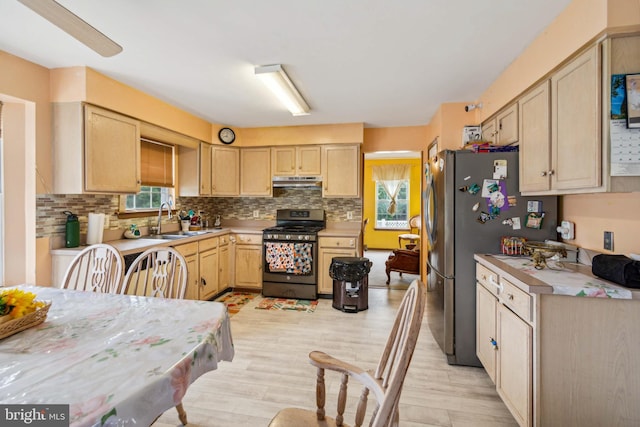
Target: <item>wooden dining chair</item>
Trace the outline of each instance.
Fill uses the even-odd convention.
[[[369,426],[376,427],[398,426],[399,420],[398,406],[403,383],[415,348],[421,325],[424,312],[426,293],[425,285],[420,280],[414,280],[407,290],[402,300],[385,346],[375,371],[367,371],[351,364],[337,359],[323,352],[314,351],[309,354],[310,363],[317,367],[316,394],[317,410],[293,408],[282,409],[271,421],[269,427],[327,426],[343,426],[343,417],[346,406],[348,381],[350,377],[360,382],[364,387],[356,408],[355,427],[362,426],[366,412],[368,394],[372,392],[376,400],[376,406],[371,413]],[[325,370],[335,371],[342,375],[337,405],[337,415],[335,419],[327,417],[325,413],[325,385],[324,376]]]
[[[134,295],[165,298],[183,299],[186,291],[188,277],[186,260],[178,251],[170,247],[153,247],[140,254],[133,262],[129,268],[124,279],[124,293]],[[187,425],[187,415],[181,402],[176,407],[179,419],[183,425]]]
[[[64,275],[61,288],[104,293],[121,293],[122,289],[124,268],[124,262],[123,257],[119,251],[114,247],[108,244],[101,243],[89,246],[82,250],[73,260],[67,269]]]
[[[186,291],[187,281],[187,265],[183,256],[176,249],[169,247],[153,247],[143,252],[133,261],[124,278],[124,293],[134,295],[166,298],[183,299]]]
[[[409,242],[406,248],[411,249],[415,248],[415,246],[419,244],[420,239],[421,219],[420,215],[413,215],[409,220],[409,226],[410,228],[409,233],[403,233],[398,236],[398,242],[399,248],[403,249],[403,241],[408,240]]]

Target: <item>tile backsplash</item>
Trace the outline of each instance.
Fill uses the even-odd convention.
[[[327,216],[327,221],[347,221],[347,212],[353,212],[353,218],[348,221],[359,221],[362,217],[362,199],[336,198],[322,198],[321,191],[310,189],[274,189],[274,197],[177,197],[175,201],[175,209],[203,211],[211,218],[216,215],[220,215],[222,219],[245,220],[275,220],[276,210],[287,208],[301,208],[324,209]],[[70,211],[78,215],[82,233],[86,233],[88,213],[106,213],[110,230],[125,230],[132,224],[146,226],[157,219],[157,214],[142,218],[120,219],[117,215],[119,208],[119,195],[36,195],[36,237],[64,236],[66,216],[62,211]],[[163,223],[176,220],[176,218],[169,220],[164,213],[162,219]],[[258,219],[253,216],[254,210],[259,212]]]

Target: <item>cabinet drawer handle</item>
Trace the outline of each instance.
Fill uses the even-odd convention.
[[[207,284],[205,279],[203,278],[201,278],[201,282],[202,286],[206,286]]]
[[[507,298],[508,300],[512,300],[514,299],[514,295],[510,293],[507,293]]]
[[[554,175],[554,170],[549,170],[548,173],[549,177],[550,176]]]
[[[547,171],[542,171],[541,174],[542,178],[543,177],[547,176]]]
[[[495,286],[498,290],[498,291],[502,292],[503,290],[503,285],[500,284],[494,281],[493,276],[490,276],[488,281],[491,285]]]

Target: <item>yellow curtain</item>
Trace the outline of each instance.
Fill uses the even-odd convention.
[[[393,164],[389,165],[376,165],[372,167],[372,179],[377,182],[381,183],[385,191],[391,200],[387,211],[390,214],[394,214],[396,210],[396,197],[399,191],[401,183],[410,179],[411,168],[411,164]]]

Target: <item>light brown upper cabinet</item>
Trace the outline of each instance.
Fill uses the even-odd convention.
[[[53,103],[53,131],[54,183],[52,191],[56,194],[107,193],[138,193],[140,188],[140,121],[111,111],[77,102],[73,103]]]
[[[359,145],[337,145],[326,145],[322,147],[322,157],[323,197],[359,197],[361,184],[361,168],[360,149]]]
[[[205,142],[200,142],[196,148],[183,146],[179,147],[178,164],[178,196],[210,196],[212,189],[212,145]]]
[[[520,191],[526,194],[566,194],[587,189],[595,189],[601,185],[602,169],[601,150],[602,152],[600,96],[601,86],[600,45],[595,45],[553,73],[550,78],[537,86],[520,99]]]
[[[241,148],[240,153],[240,195],[245,196],[272,196],[271,155],[271,150],[268,146],[258,148]]]
[[[272,165],[273,176],[298,176],[321,175],[321,146],[287,146],[285,147],[274,147],[271,149]]]
[[[547,172],[551,177],[551,188],[559,191],[597,187],[601,185],[602,168],[601,151],[602,146],[601,133],[601,63],[600,44],[594,46],[574,59],[551,76],[551,155],[551,169]]]
[[[212,146],[212,162],[211,166],[212,172],[212,190],[211,194],[214,196],[235,196],[239,195],[240,182],[240,160],[239,149],[235,148],[220,146]]]
[[[540,191],[550,190],[551,182],[549,172],[551,168],[551,136],[550,103],[550,81],[546,80],[519,99],[519,133],[520,137],[519,148],[520,155],[519,170],[519,186],[521,192]]]
[[[495,117],[488,120],[482,124],[482,140],[491,142],[492,144],[499,145],[508,145],[516,142],[519,140],[518,129],[518,104],[514,103],[498,113]]]

